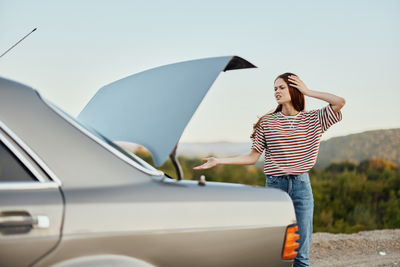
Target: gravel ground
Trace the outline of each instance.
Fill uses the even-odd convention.
[[[400,266],[400,228],[393,230],[384,230],[364,231],[354,234],[341,234],[319,233],[314,233],[312,237],[312,242],[310,250],[310,265],[318,267],[327,266],[383,266]]]

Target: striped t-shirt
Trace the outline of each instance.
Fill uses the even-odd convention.
[[[303,111],[294,116],[285,116],[282,112],[278,112],[266,115],[262,117],[255,134],[251,148],[262,154],[265,149],[265,154],[264,173],[270,175],[279,176],[291,174],[300,174],[309,171],[314,165],[316,161],[320,143],[321,136],[328,128],[342,119],[342,112],[335,113],[330,104],[325,107],[320,109],[308,111]]]

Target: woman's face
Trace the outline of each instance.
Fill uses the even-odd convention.
[[[274,86],[274,95],[278,104],[283,104],[291,101],[291,97],[289,91],[288,85],[286,83],[282,78],[279,78],[275,81]]]

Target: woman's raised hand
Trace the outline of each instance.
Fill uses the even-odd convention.
[[[206,161],[205,163],[199,166],[194,167],[193,169],[195,170],[199,170],[208,169],[213,167],[217,165],[217,159],[214,157],[210,157],[208,158],[207,158],[201,160]]]
[[[310,90],[305,84],[298,76],[294,75],[290,75],[288,78],[288,79],[290,83],[289,85],[298,89],[302,94],[307,95]]]

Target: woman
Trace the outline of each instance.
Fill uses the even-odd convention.
[[[203,160],[207,162],[200,166],[194,167],[195,170],[207,169],[220,164],[247,165],[255,164],[265,149],[264,172],[266,176],[266,187],[272,187],[281,189],[287,192],[293,201],[300,235],[298,253],[293,266],[309,266],[309,248],[311,244],[314,203],[308,172],[315,164],[322,134],[332,125],[341,120],[341,109],[345,103],[344,99],[333,94],[311,90],[295,75],[291,73],[284,73],[276,78],[274,84],[274,94],[278,105],[274,112],[263,115],[254,126],[254,130],[251,136],[253,140],[251,151],[247,154],[229,158],[219,158],[211,157]],[[304,111],[304,95],[329,102],[327,106],[318,110]]]

